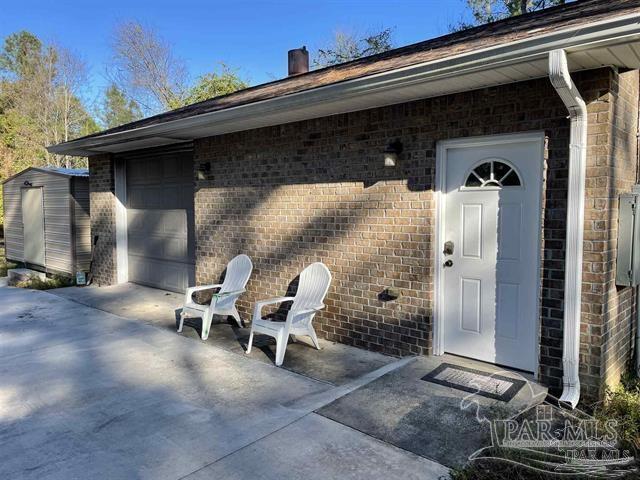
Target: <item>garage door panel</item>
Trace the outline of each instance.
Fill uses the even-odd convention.
[[[165,201],[169,204],[173,206],[178,206],[183,204],[183,196],[180,191],[183,188],[179,185],[168,186],[164,191]]]
[[[163,158],[164,177],[164,181],[168,180],[175,179],[179,180],[182,176],[182,170],[179,164],[172,159],[174,158]]]
[[[143,185],[156,184],[162,182],[163,175],[162,170],[154,166],[152,159],[137,159],[130,162],[128,162],[127,169],[128,180],[127,181],[129,185]]]
[[[128,215],[129,223],[128,227],[130,235],[169,235],[176,237],[188,239],[188,212],[182,209],[170,210],[138,209],[128,209]]]
[[[187,210],[163,210],[161,217],[161,224],[163,228],[162,232],[175,235],[183,235],[186,239],[187,229]]]
[[[128,246],[130,255],[158,260],[167,260],[177,262],[188,263],[187,254],[188,256],[188,244],[187,239],[178,239],[168,238],[161,236],[130,236]]]
[[[183,291],[195,281],[195,256],[193,198],[193,166],[192,155],[189,151],[172,154],[165,153],[155,156],[147,155],[143,158],[127,157],[127,205],[129,268],[129,281],[176,291]]]
[[[128,200],[128,204],[130,208],[147,210],[154,209],[162,209],[167,204],[171,205],[170,199],[163,198],[163,188],[159,186],[147,185],[137,185],[130,189]]]
[[[187,239],[173,239],[173,238],[166,241],[162,243],[162,252],[163,258],[170,259],[168,260],[185,261],[187,258],[188,252],[188,248]]]
[[[161,288],[174,291],[184,291],[189,286],[191,277],[195,275],[195,266],[156,260],[143,257],[129,256],[129,277],[132,282]],[[157,285],[160,281],[162,286]]]

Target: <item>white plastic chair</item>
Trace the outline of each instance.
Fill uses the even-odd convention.
[[[182,332],[185,316],[193,316],[203,318],[201,339],[205,341],[208,337],[213,315],[232,316],[240,327],[242,327],[242,321],[235,306],[236,301],[243,292],[252,272],[253,264],[247,255],[241,254],[232,259],[227,266],[224,282],[220,284],[189,287],[185,294],[184,304],[180,317],[178,332]],[[219,287],[219,292],[214,293],[210,305],[201,305],[194,302],[192,297],[195,292]]]
[[[281,297],[257,302],[254,310],[250,336],[246,353],[251,353],[254,333],[260,333],[276,338],[276,366],[282,365],[286,351],[289,335],[305,335],[310,337],[315,347],[319,350],[320,348],[316,333],[312,325],[312,321],[316,313],[324,307],[323,301],[327,293],[331,280],[331,273],[323,263],[318,262],[310,265],[301,272],[296,295],[292,297]],[[270,304],[283,303],[284,302],[293,301],[285,322],[278,322],[263,318],[261,312],[263,307]]]

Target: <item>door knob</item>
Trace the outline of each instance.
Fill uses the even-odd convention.
[[[453,266],[453,262],[450,258],[449,260],[446,260],[443,265],[445,267],[451,267]]]

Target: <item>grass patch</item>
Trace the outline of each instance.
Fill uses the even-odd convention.
[[[53,275],[52,277],[43,279],[35,275],[26,280],[22,281],[15,284],[16,287],[38,290],[45,290],[66,287],[75,285],[75,282],[73,278],[61,275]],[[5,257],[5,249],[0,245],[0,277],[6,277],[8,270],[16,268],[18,265],[7,261]]]
[[[7,262],[7,261],[5,257],[5,251],[3,247],[0,247],[0,278],[8,276],[7,275],[7,271],[10,269],[16,268],[16,264],[10,263],[12,262]]]
[[[640,380],[633,374],[626,374],[620,384],[614,388],[608,389],[603,400],[595,405],[581,406],[582,411],[588,411],[602,425],[613,420],[617,422],[617,429],[618,440],[616,448],[622,451],[627,450],[636,460],[636,465],[638,464],[640,449]],[[593,478],[609,478],[605,476],[575,475],[564,475],[542,472],[509,462],[515,462],[528,463],[523,459],[518,459],[518,452],[501,449],[494,449],[497,455],[509,461],[504,461],[489,459],[478,459],[461,468],[453,469],[451,476],[452,480],[530,480],[559,479],[563,480]],[[640,472],[630,471],[626,475],[615,478],[628,479],[640,479]]]
[[[8,262],[3,258],[4,259],[0,259],[0,278],[5,277],[8,275],[8,270],[11,269],[16,268],[16,265],[12,263]]]
[[[73,279],[69,277],[60,275],[55,275],[50,278],[41,279],[40,277],[34,275],[27,280],[21,281],[16,283],[15,287],[37,290],[45,290],[73,286],[75,283]]]
[[[452,470],[451,475],[451,480],[547,480],[550,478],[562,478],[566,480],[572,478],[565,476],[560,477],[540,472],[517,465],[505,462],[485,460],[479,460],[470,464],[465,467]]]
[[[592,477],[581,475],[573,475],[568,473],[556,474],[546,471],[542,471],[532,468],[524,466],[533,458],[539,461],[547,461],[553,464],[554,460],[551,456],[541,452],[537,454],[530,454],[526,457],[516,451],[498,448],[494,448],[489,453],[503,458],[505,460],[479,459],[470,463],[464,467],[453,469],[451,475],[451,480],[547,480],[551,479],[564,480],[584,480]]]
[[[632,374],[626,374],[622,379],[620,384],[614,388],[607,390],[604,401],[594,407],[594,414],[597,419],[603,422],[614,420],[617,422],[617,430],[622,447],[634,451],[640,450],[640,379]]]

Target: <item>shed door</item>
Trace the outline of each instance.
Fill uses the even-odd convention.
[[[37,188],[22,188],[22,212],[24,243],[24,261],[36,265],[45,266],[45,247],[43,189],[39,187]]]
[[[129,281],[173,291],[181,292],[194,283],[195,273],[194,210],[193,166],[192,152],[182,152],[150,154],[126,159],[127,209],[128,233],[128,263]]]

